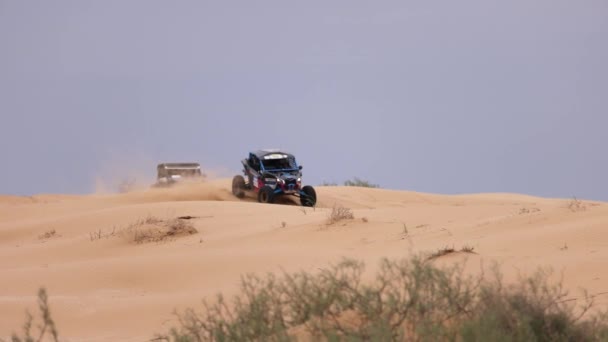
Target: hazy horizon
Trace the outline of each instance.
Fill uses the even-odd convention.
[[[2,160],[0,194],[91,193],[99,180],[112,181],[124,177],[154,178],[156,162],[193,161],[228,176],[240,172],[240,161],[252,149],[277,147],[293,152],[304,167],[304,182],[313,185],[361,177],[385,188],[449,194],[489,192],[521,193],[547,197],[576,197],[608,201],[608,163],[603,147],[608,145],[608,3],[603,1],[492,1],[468,0],[456,2],[352,1],[289,3],[274,1],[227,3],[192,1],[167,2],[159,1],[0,1],[0,153]]]

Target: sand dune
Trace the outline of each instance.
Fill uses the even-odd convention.
[[[480,262],[499,261],[507,278],[540,266],[547,266],[564,272],[564,284],[574,291],[583,286],[593,294],[608,291],[608,236],[605,231],[608,224],[608,204],[590,201],[574,202],[568,199],[549,199],[513,194],[477,194],[450,196],[386,190],[344,187],[318,187],[319,206],[315,209],[286,204],[262,205],[252,199],[238,200],[230,194],[230,180],[223,179],[208,183],[168,189],[151,189],[116,195],[106,194],[79,196],[45,195],[28,197],[0,196],[0,337],[7,337],[23,324],[25,309],[35,311],[37,289],[44,285],[49,291],[51,308],[61,335],[72,341],[143,341],[175,324],[173,310],[196,306],[202,298],[219,292],[235,293],[241,273],[287,270],[315,270],[344,256],[362,259],[371,270],[382,257],[404,257],[417,252],[431,252],[446,246],[472,246],[477,254],[453,254],[437,259],[437,263],[447,263],[468,258],[468,268],[479,268]],[[197,234],[152,243],[136,244],[116,232],[145,217],[167,219],[186,215],[196,217],[189,221],[199,230]],[[324,225],[332,206],[351,207],[356,219],[329,226]],[[598,295],[597,300],[600,306],[608,306],[608,295]]]

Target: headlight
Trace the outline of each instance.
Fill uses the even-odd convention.
[[[297,182],[300,183],[301,183],[301,178],[297,178]]]
[[[281,184],[284,184],[285,182],[283,179],[277,178],[277,182]]]

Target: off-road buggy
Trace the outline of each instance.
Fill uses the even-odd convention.
[[[294,156],[288,153],[277,150],[257,150],[259,151],[250,152],[248,158],[241,161],[243,168],[243,175],[238,175],[234,176],[232,184],[232,191],[235,196],[242,199],[248,191],[256,195],[259,202],[264,203],[273,203],[278,196],[287,195],[292,195],[300,198],[301,205],[311,207],[316,205],[316,192],[312,186],[302,186],[301,180],[302,176],[302,166],[298,165]]]
[[[154,186],[157,187],[167,187],[184,180],[200,180],[206,176],[201,171],[200,163],[162,163],[157,165],[157,180]]]

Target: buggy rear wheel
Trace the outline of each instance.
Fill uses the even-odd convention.
[[[302,205],[303,206],[310,207],[314,207],[316,204],[317,196],[316,198],[316,193],[315,189],[311,186],[307,185],[302,188],[302,192],[300,195],[300,201]]]
[[[235,176],[234,177],[232,183],[232,193],[238,198],[243,198],[245,194],[244,190],[245,186],[245,182],[243,176],[239,175]]]
[[[264,186],[259,190],[258,195],[258,202],[263,203],[273,203],[274,201],[274,191],[271,187],[267,186]]]

